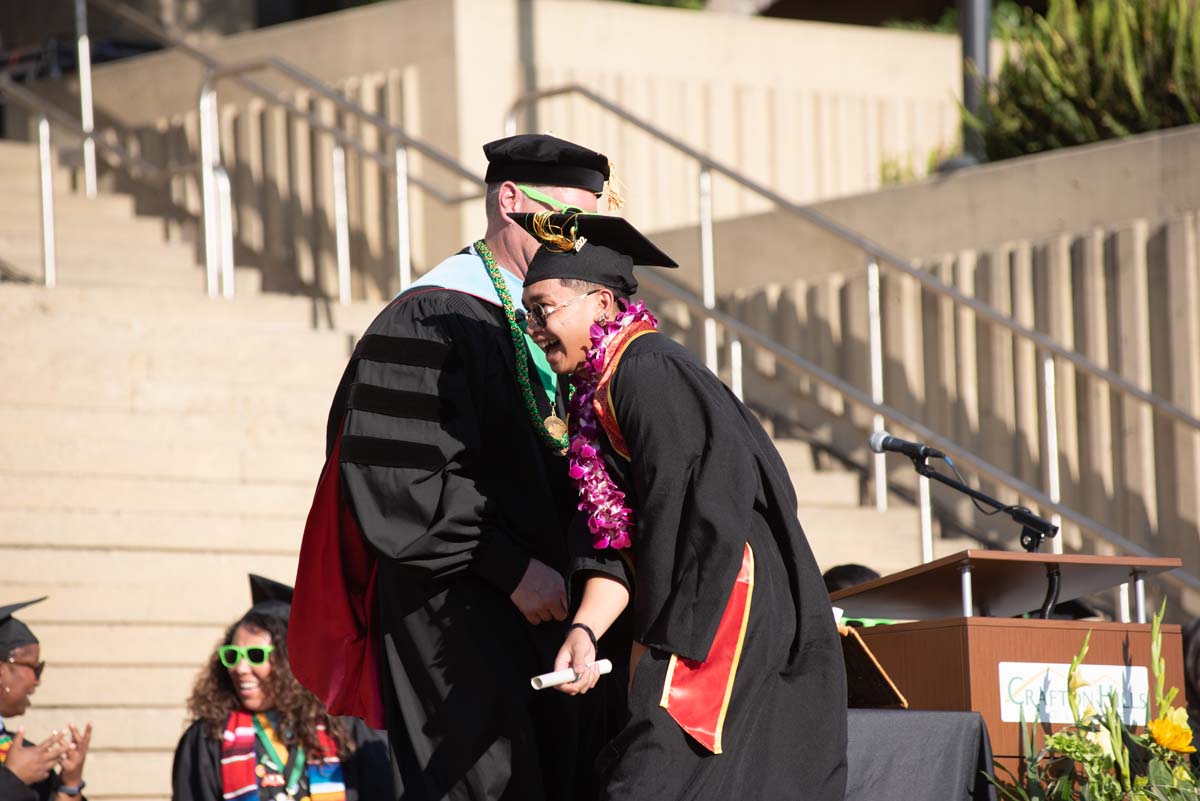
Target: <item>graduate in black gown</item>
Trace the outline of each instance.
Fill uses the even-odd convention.
[[[28,626],[13,616],[18,610],[46,599],[40,599],[0,606],[0,801],[81,801],[85,784],[83,773],[91,737],[91,723],[81,731],[73,724],[38,743],[26,738],[24,730],[15,720],[27,711],[31,696],[39,685],[45,664],[41,656],[40,643]]]
[[[550,136],[524,135],[488,144],[487,232],[484,238],[438,265],[383,310],[360,340],[340,382],[329,416],[328,456],[305,530],[293,609],[292,664],[297,676],[336,713],[359,715],[388,730],[399,792],[405,800],[566,801],[590,797],[592,764],[605,736],[603,701],[579,705],[555,693],[533,694],[528,680],[553,659],[565,633],[565,574],[569,561],[567,530],[574,506],[565,458],[565,403],[542,353],[524,336],[521,279],[537,246],[506,214],[568,205],[593,210],[609,176],[609,161],[599,153]],[[619,723],[620,694],[611,720]]]
[[[529,330],[558,374],[571,375],[576,389],[570,411],[570,469],[579,489],[578,549],[571,583],[583,585],[582,598],[553,669],[574,668],[580,679],[560,689],[574,695],[597,687],[597,641],[628,608],[635,644],[627,724],[600,758],[601,798],[621,801],[752,798],[758,801],[841,801],[846,779],[846,688],[841,647],[821,576],[797,518],[797,502],[784,465],[766,433],[742,403],[686,349],[656,331],[656,321],[641,303],[633,304],[633,264],[676,266],[622,218],[543,214],[517,217],[545,243],[531,262],[524,289]]]
[[[291,588],[276,581],[251,575],[253,606],[229,629],[198,678],[188,706],[192,721],[177,744],[172,773],[173,801],[392,801],[395,797],[384,738],[355,718],[330,718],[318,700],[298,683],[289,668],[286,637]]]

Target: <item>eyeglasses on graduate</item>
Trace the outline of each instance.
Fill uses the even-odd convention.
[[[221,662],[225,667],[231,669],[237,666],[242,659],[246,659],[251,666],[260,666],[266,664],[269,660],[270,655],[274,649],[274,645],[255,645],[247,646],[227,645],[221,646],[218,650],[218,655]]]
[[[10,656],[6,661],[10,664],[17,665],[29,668],[33,673],[36,679],[40,679],[46,664],[45,661],[40,661],[35,663],[31,662],[20,661]]]
[[[544,328],[548,317],[554,313],[571,305],[580,300],[602,290],[600,289],[594,289],[579,295],[578,295],[563,303],[556,306],[548,306],[538,303],[533,303],[527,313],[526,318],[528,322],[539,328]]]

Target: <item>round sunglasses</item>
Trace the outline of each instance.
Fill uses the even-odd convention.
[[[218,650],[218,655],[221,662],[225,667],[231,669],[237,666],[244,657],[251,666],[260,666],[266,664],[269,660],[270,655],[274,649],[274,645],[255,645],[247,646],[227,645],[221,646]]]

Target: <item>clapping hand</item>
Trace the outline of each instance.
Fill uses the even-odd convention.
[[[92,725],[89,721],[82,733],[73,722],[69,724],[70,748],[66,753],[61,764],[61,775],[64,785],[71,787],[78,787],[83,781],[83,769],[89,747],[92,734]],[[66,731],[62,735],[66,740]]]
[[[24,741],[24,729],[20,727],[15,734],[4,766],[13,773],[26,785],[32,785],[44,780],[49,776],[55,766],[63,763],[72,746],[65,733],[60,734],[56,732],[37,746],[27,747]]]

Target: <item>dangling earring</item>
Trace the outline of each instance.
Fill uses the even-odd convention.
[[[597,323],[602,325],[608,322],[607,314],[605,313],[598,318]]]
[[[3,690],[5,694],[9,694],[10,692],[10,688],[7,686],[6,685],[3,689]]]

